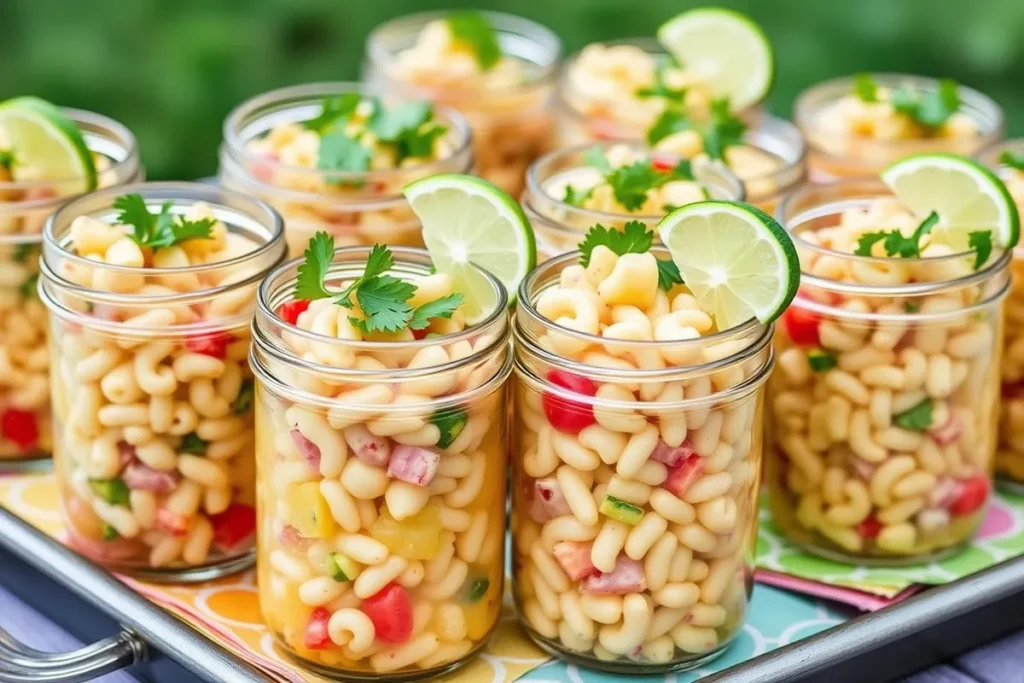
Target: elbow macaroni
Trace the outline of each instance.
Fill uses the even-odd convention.
[[[1024,484],[1024,390],[1024,308],[1024,259],[1015,251],[1011,266],[1011,290],[1007,300],[1006,311],[1005,337],[1001,370],[1002,388],[1001,413],[999,432],[999,449],[996,456],[996,469],[1001,476],[1016,484]],[[1024,211],[1024,172],[1008,168],[1004,180],[1019,210]]]

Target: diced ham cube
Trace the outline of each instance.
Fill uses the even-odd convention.
[[[308,464],[312,470],[319,472],[321,454],[319,447],[307,438],[296,426],[290,430],[290,435],[296,447],[304,459],[306,459]]]
[[[674,467],[691,456],[694,453],[690,440],[686,438],[679,446],[675,447],[668,446],[664,441],[659,440],[658,443],[650,457],[654,460],[662,463],[670,467]]]
[[[157,493],[169,493],[176,488],[180,480],[180,475],[176,472],[164,472],[156,470],[138,461],[130,463],[124,471],[122,477],[126,485],[131,489],[151,491]]]
[[[954,479],[950,477],[941,477],[936,484],[928,494],[929,507],[948,509],[959,496],[961,487],[959,483]]]
[[[176,536],[184,536],[189,531],[189,518],[164,508],[157,509],[156,524],[157,528]]]
[[[869,481],[877,468],[877,465],[870,463],[851,454],[847,460],[860,479],[864,481]]]
[[[306,541],[299,532],[297,528],[291,525],[285,525],[278,534],[278,540],[281,545],[289,549],[304,549]]]
[[[440,455],[436,452],[425,448],[405,445],[398,445],[392,454],[388,466],[388,476],[419,486],[428,486],[436,475],[440,459]]]
[[[669,468],[668,475],[665,481],[662,483],[662,487],[680,497],[699,476],[703,466],[703,459],[694,454],[677,465]]]
[[[1024,380],[1015,382],[1002,384],[1001,394],[1003,398],[1012,399],[1019,399],[1024,398]]]
[[[620,595],[637,592],[641,592],[647,589],[643,564],[628,557],[624,554],[620,554],[617,559],[615,569],[609,573],[600,573],[586,577],[581,584],[581,590],[586,593],[601,595]]]
[[[119,458],[119,469],[122,470],[135,460],[136,452],[135,447],[127,442],[122,440],[117,443],[118,454]]]
[[[961,426],[956,416],[950,415],[946,423],[942,426],[938,428],[930,430],[929,433],[937,444],[941,446],[953,443],[961,436]]]
[[[534,497],[530,512],[531,518],[538,523],[543,523],[556,517],[571,514],[571,510],[555,477],[539,478],[534,483]]]
[[[553,553],[556,560],[568,577],[574,581],[578,581],[597,572],[591,560],[591,543],[568,541],[563,541],[556,544],[553,548]]]
[[[346,442],[356,457],[366,464],[379,467],[387,467],[391,454],[391,446],[388,439],[372,434],[365,425],[355,424],[344,429],[343,434]]]

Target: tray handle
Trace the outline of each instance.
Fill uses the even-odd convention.
[[[139,636],[128,630],[76,650],[60,653],[50,653],[37,650],[22,643],[0,627],[0,683],[82,683],[144,661],[147,655],[147,645]]]

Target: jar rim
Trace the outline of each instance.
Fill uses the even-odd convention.
[[[259,119],[264,110],[277,104],[291,104],[285,110],[340,94],[357,93],[364,97],[384,97],[381,89],[365,83],[340,81],[301,84],[267,91],[244,101],[231,110],[225,119],[222,128],[223,140],[221,157],[228,156],[241,168],[241,161],[262,165],[275,170],[321,176],[339,182],[363,182],[386,181],[416,173],[428,172],[432,175],[446,171],[445,167],[466,156],[466,163],[461,165],[464,170],[472,166],[472,134],[467,120],[456,109],[431,102],[436,116],[454,131],[454,149],[446,156],[416,166],[360,172],[354,171],[329,171],[313,169],[269,159],[248,149],[247,144],[253,138],[243,139],[244,130],[248,124]],[[292,190],[261,180],[251,173],[245,173],[246,180],[255,186],[277,191],[284,190],[300,196],[322,197],[321,193]],[[369,194],[366,199],[380,199],[380,195]],[[402,101],[414,101],[420,98],[401,98]],[[400,194],[382,196],[401,198]],[[357,193],[351,199],[362,199]]]
[[[814,243],[802,237],[800,227],[811,221],[830,216],[837,216],[843,211],[864,206],[877,199],[893,195],[881,179],[869,177],[845,179],[830,183],[808,183],[786,196],[777,206],[776,217],[791,237],[797,249],[871,265],[892,265],[914,263],[937,264],[962,260],[973,254],[973,249],[945,255],[911,258],[880,256],[863,256],[826,247]],[[829,291],[872,296],[920,296],[975,285],[1000,273],[1008,264],[1011,258],[1011,250],[993,249],[998,254],[998,258],[991,258],[981,269],[955,279],[932,282],[917,282],[881,285],[838,281],[814,275],[801,269],[801,284]],[[844,191],[853,192],[853,188],[878,193],[822,202],[792,215],[793,206],[813,193],[833,193],[841,196]]]
[[[642,151],[649,159],[657,155],[646,143],[634,140],[618,139],[592,142],[558,149],[542,156],[531,164],[526,173],[526,199],[523,203],[532,205],[528,198],[534,196],[552,204],[559,210],[568,214],[592,219],[591,224],[605,221],[636,220],[647,223],[658,223],[666,214],[650,214],[609,212],[578,207],[550,194],[544,184],[549,178],[542,179],[541,176],[560,161],[585,152],[595,147],[607,150],[616,146],[627,146],[633,151]],[[704,186],[712,186],[724,191],[733,201],[744,201],[746,197],[744,185],[725,165],[716,160],[694,164],[695,181]],[[565,229],[534,208],[535,214],[561,229]],[[697,176],[698,172],[704,175],[703,179]]]
[[[539,22],[514,14],[490,10],[479,10],[480,14],[488,18],[499,37],[502,31],[517,31],[534,42],[548,58],[544,60],[525,60],[540,70],[528,81],[487,92],[493,96],[507,96],[529,90],[550,80],[558,72],[562,50],[562,41],[556,33]],[[390,82],[402,82],[390,76],[397,57],[385,44],[384,34],[400,28],[423,26],[431,21],[444,19],[451,12],[447,10],[428,10],[403,15],[382,23],[370,31],[366,43],[366,56],[369,63],[380,67],[382,75]]]
[[[65,311],[72,316],[81,314],[63,308],[49,294],[48,286],[102,303],[129,304],[134,306],[157,305],[183,305],[258,283],[271,268],[285,258],[284,227],[280,215],[265,202],[233,190],[210,184],[181,182],[149,182],[115,186],[81,196],[64,205],[47,219],[43,234],[43,255],[40,261],[40,289],[56,307],[50,309]],[[245,212],[252,223],[269,229],[265,241],[249,252],[223,261],[173,268],[132,267],[103,263],[78,255],[66,248],[64,236],[57,236],[58,225],[70,224],[74,219],[92,211],[82,212],[86,206],[94,210],[111,210],[114,197],[134,193],[140,194],[151,201],[177,199],[181,207],[207,201],[213,208],[229,208],[239,214]],[[140,274],[146,277],[212,272],[241,265],[252,259],[272,258],[271,264],[242,280],[189,292],[175,292],[171,294],[135,294],[103,291],[77,284],[61,276],[52,265],[55,258],[80,266],[120,273]],[[81,316],[95,326],[93,317]],[[227,207],[224,200],[231,201],[231,207]],[[174,329],[186,329],[187,324]]]

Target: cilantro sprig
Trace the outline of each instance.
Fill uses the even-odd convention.
[[[647,253],[654,244],[654,233],[641,221],[628,221],[621,231],[598,224],[592,226],[578,246],[580,252],[579,263],[586,268],[589,264],[593,250],[599,245],[603,245],[619,256],[631,253]],[[683,283],[678,267],[671,259],[656,259],[658,267],[659,288],[668,292],[676,285]]]
[[[470,50],[482,70],[487,72],[500,62],[502,54],[500,45],[496,32],[484,14],[476,11],[462,11],[448,14],[446,21],[450,33],[453,39]]]
[[[413,308],[408,302],[418,290],[414,284],[386,274],[394,265],[394,257],[386,245],[376,244],[372,247],[362,274],[341,291],[329,290],[325,283],[334,253],[334,237],[325,232],[318,232],[310,241],[305,253],[305,260],[298,268],[295,290],[296,299],[310,300],[332,298],[334,304],[350,309],[354,308],[353,296],[365,318],[349,317],[350,322],[366,334],[374,332],[396,332],[406,328],[417,330],[426,329],[435,318],[451,318],[463,301],[463,295],[456,293]]]
[[[859,73],[854,78],[854,92],[861,101],[868,103],[878,102],[878,85],[874,78],[868,73]]]
[[[1024,152],[1015,152],[1010,150],[1006,150],[999,156],[999,162],[1004,165],[1019,171],[1024,172]]]
[[[684,180],[692,181],[694,178],[689,160],[682,160],[674,167],[665,171],[656,169],[650,160],[641,160],[629,165],[613,168],[600,147],[594,147],[587,154],[586,161],[589,165],[599,170],[612,188],[616,200],[629,211],[636,211],[646,203],[649,192],[671,181]]]
[[[143,197],[139,194],[130,194],[117,197],[112,206],[118,211],[117,219],[120,224],[132,226],[133,230],[128,236],[141,247],[153,249],[167,248],[188,240],[210,238],[216,221],[208,218],[192,221],[179,214],[171,214],[172,202],[168,201],[163,204],[159,214],[153,215],[149,210]]]
[[[708,122],[701,125],[694,122],[682,108],[677,106],[670,106],[666,108],[648,131],[647,136],[649,144],[654,145],[670,135],[687,130],[694,130],[702,136],[704,152],[712,159],[724,160],[725,151],[728,147],[742,144],[742,139],[747,127],[745,122],[732,112],[727,98],[718,98],[711,102]]]
[[[17,163],[15,149],[0,149],[0,169],[7,171],[12,170]]]
[[[987,231],[973,231],[968,233],[968,246],[975,251],[975,260],[973,264],[973,269],[977,270],[986,263],[992,252],[992,232]]]
[[[635,95],[639,98],[643,99],[655,97],[662,97],[670,101],[682,103],[684,101],[687,88],[673,89],[666,82],[666,72],[672,68],[678,68],[678,62],[670,55],[664,55],[657,62],[655,68],[655,83],[649,87],[642,87],[635,90]]]
[[[932,425],[933,418],[932,414],[933,408],[933,403],[930,398],[926,398],[919,403],[907,410],[894,416],[893,423],[900,428],[910,431],[923,432],[928,430]]]
[[[364,99],[360,93],[353,92],[327,98],[323,101],[321,112],[318,116],[302,123],[306,129],[322,133],[334,126],[337,121],[350,119]]]
[[[921,240],[939,221],[938,213],[932,211],[918,226],[910,237],[906,237],[897,229],[867,233],[860,236],[854,254],[861,256],[872,256],[872,249],[876,243],[882,242],[887,257],[915,258],[920,256],[921,250]]]
[[[941,127],[960,109],[961,103],[958,84],[950,79],[941,79],[936,90],[924,91],[917,91],[906,88],[901,88],[893,92],[891,103],[895,110],[906,115],[912,120],[929,131],[933,131]]]

